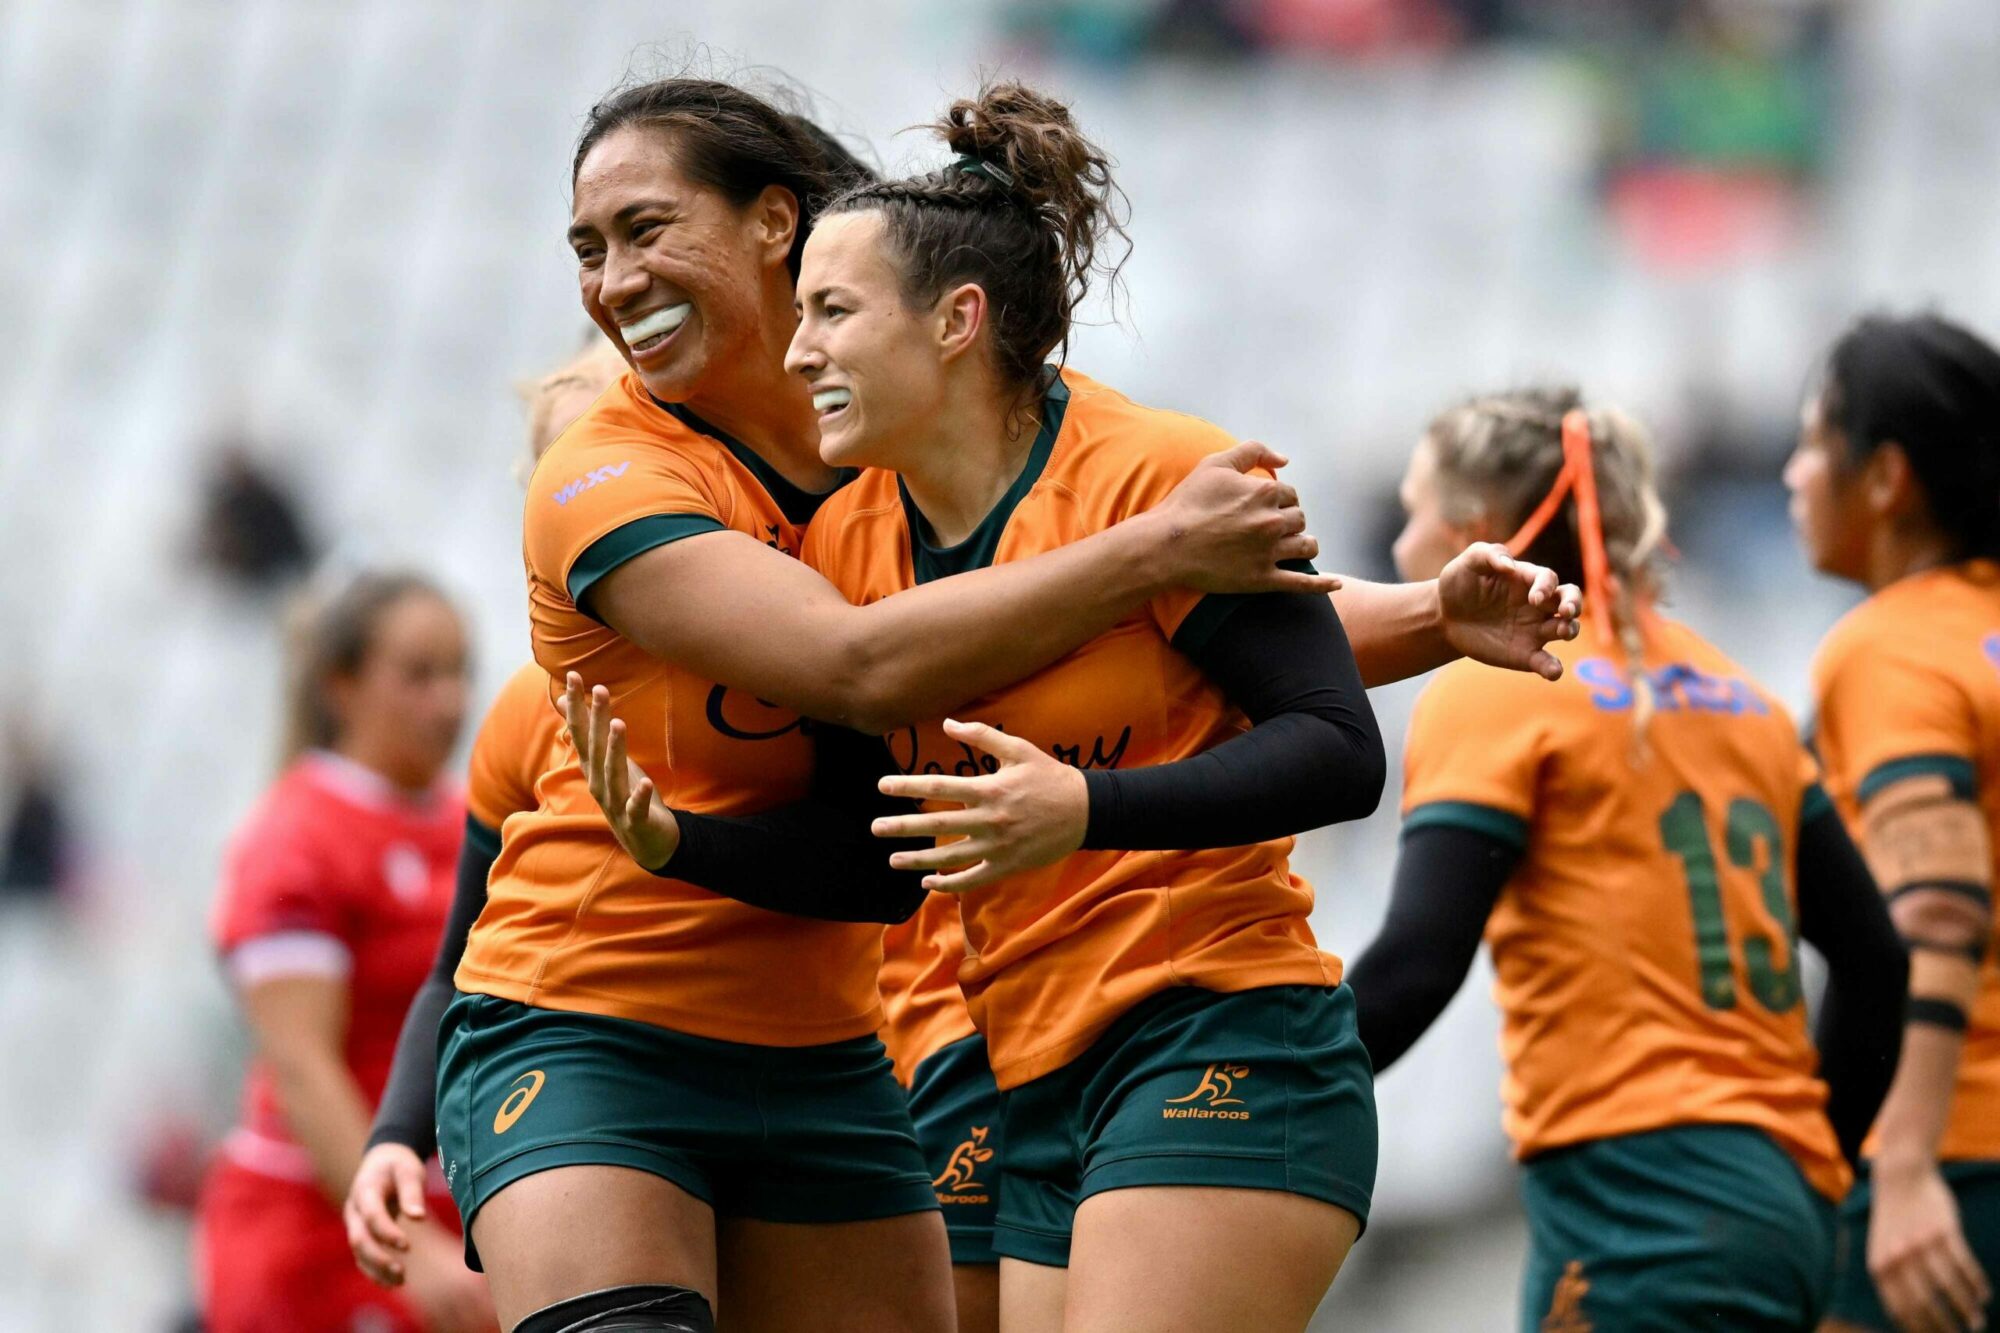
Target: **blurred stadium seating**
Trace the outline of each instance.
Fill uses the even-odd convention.
[[[50,739],[90,856],[72,907],[0,907],[0,1330],[160,1328],[187,1300],[181,1222],[134,1202],[141,1145],[183,1121],[212,1126],[225,1116],[240,1044],[204,945],[203,922],[225,833],[271,773],[280,644],[273,601],[211,581],[192,555],[208,441],[248,440],[295,488],[336,562],[412,562],[440,575],[475,614],[485,694],[526,654],[512,462],[522,427],[509,382],[567,353],[581,326],[563,233],[570,144],[583,108],[628,69],[674,73],[692,37],[712,45],[708,69],[769,65],[801,80],[835,129],[870,138],[887,166],[930,151],[920,136],[894,137],[993,66],[1049,80],[1120,159],[1135,208],[1126,323],[1089,330],[1073,359],[1140,398],[1191,410],[1286,448],[1335,566],[1378,571],[1396,474],[1427,414],[1464,391],[1557,372],[1651,420],[1679,471],[1680,606],[1788,698],[1802,697],[1805,654],[1841,602],[1792,553],[1774,476],[1815,348],[1855,309],[1937,301],[1990,334],[2000,331],[2000,11],[1987,0],[1874,0],[1849,6],[1829,48],[1822,159],[1797,189],[1798,225],[1773,245],[1664,264],[1605,208],[1606,76],[1582,51],[1544,38],[1328,58],[1304,51],[1093,58],[1023,34],[1017,5],[894,0],[473,3],[416,0],[12,0],[0,7],[0,561],[0,695]],[[1508,1327],[1521,1237],[1498,1122],[1491,1008],[1479,980],[1381,1093],[1385,1146],[1377,1220],[1322,1320],[1382,1332]],[[1395,832],[1389,819],[1308,839],[1303,870],[1319,887],[1321,935],[1337,953],[1358,948],[1379,918]],[[1379,699],[1393,743],[1414,690],[1406,686]]]

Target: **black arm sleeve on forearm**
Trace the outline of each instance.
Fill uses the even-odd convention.
[[[1379,801],[1386,770],[1382,739],[1345,634],[1328,597],[1297,594],[1231,596],[1214,611],[1209,597],[1188,618],[1202,629],[1185,626],[1173,641],[1253,724],[1251,729],[1195,756],[1170,763],[1129,769],[1086,769],[1089,811],[1084,848],[1127,850],[1182,850],[1250,844],[1368,815]]]
[[[389,1075],[367,1144],[371,1148],[383,1142],[402,1143],[426,1158],[435,1150],[435,1095],[437,1044],[442,1015],[456,993],[453,978],[464,953],[469,933],[486,904],[488,875],[500,849],[500,834],[468,814],[457,867],[455,892],[431,970],[414,996],[400,1032]]]
[[[877,779],[893,769],[886,745],[877,737],[826,724],[814,724],[815,772],[812,794],[803,800],[753,815],[722,817],[674,811],[681,835],[678,850],[658,872],[759,908],[825,920],[896,923],[909,919],[926,895],[923,871],[897,871],[887,864],[893,851],[926,849],[930,839],[881,839],[869,832],[874,817],[914,812],[915,803],[879,795]]]
[[[1800,829],[1796,862],[1799,932],[1828,963],[1828,980],[1815,1032],[1822,1076],[1829,1088],[1827,1111],[1844,1155],[1853,1162],[1889,1088],[1900,1056],[1908,975],[1908,958],[1867,865],[1836,814],[1828,811],[1809,819]]]
[[[1487,919],[1522,855],[1518,847],[1481,832],[1445,825],[1431,825],[1411,831],[1402,841],[1385,922],[1374,940],[1346,972],[1345,979],[1354,992],[1360,1036],[1378,1075],[1404,1054],[1445,1009],[1463,981],[1475,957]]]

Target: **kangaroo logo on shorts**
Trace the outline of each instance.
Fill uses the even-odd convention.
[[[985,1146],[990,1127],[971,1127],[971,1137],[954,1149],[942,1173],[933,1182],[939,1204],[981,1204],[990,1202],[990,1193],[972,1193],[987,1189],[975,1179],[980,1167],[994,1158],[994,1150]]]
[[[1233,1096],[1237,1082],[1249,1076],[1249,1067],[1242,1065],[1217,1063],[1209,1066],[1196,1089],[1185,1096],[1167,1099],[1162,1118],[1230,1119],[1245,1120],[1251,1117],[1249,1111],[1230,1111],[1217,1108],[1243,1105],[1245,1100]],[[1187,1105],[1205,1098],[1205,1104],[1199,1106]]]
[[[1580,1306],[1591,1285],[1584,1277],[1582,1261],[1573,1260],[1568,1262],[1563,1273],[1555,1285],[1550,1309],[1540,1324],[1541,1333],[1593,1333],[1593,1326]]]
[[[508,1132],[537,1097],[545,1082],[545,1076],[542,1070],[532,1070],[515,1080],[513,1088],[498,1110],[493,1123],[493,1132],[497,1135]]]

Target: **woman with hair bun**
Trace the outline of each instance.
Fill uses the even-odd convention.
[[[1401,489],[1408,518],[1394,555],[1405,576],[1420,577],[1469,540],[1507,537],[1509,548],[1585,582],[1586,632],[1557,650],[1570,669],[1555,686],[1525,691],[1514,678],[1468,662],[1443,670],[1418,699],[1405,742],[1402,844],[1384,927],[1351,969],[1363,1039],[1379,1073],[1398,1060],[1442,1012],[1466,977],[1483,935],[1492,954],[1502,1026],[1504,1124],[1521,1161],[1530,1240],[1517,1327],[1534,1330],[1641,1329],[1810,1330],[1824,1309],[1833,1266],[1833,1209],[1894,1064],[1903,960],[1881,903],[1782,705],[1713,645],[1658,610],[1667,515],[1656,490],[1650,442],[1635,421],[1564,388],[1479,396],[1436,417],[1417,446]],[[1815,1048],[1806,1024],[1797,942],[1802,936],[1829,961],[1829,989]]]
[[[869,173],[829,137],[744,90],[707,79],[670,79],[617,91],[592,109],[574,155],[571,229],[583,307],[630,367],[547,451],[530,481],[523,544],[534,658],[554,682],[587,671],[631,724],[632,749],[690,821],[756,811],[806,793],[821,744],[801,715],[877,730],[954,705],[1049,662],[1172,586],[1326,588],[1331,581],[1278,566],[1315,549],[1290,489],[1246,472],[1269,455],[1249,446],[1207,467],[1152,511],[1050,556],[857,607],[795,557],[811,517],[845,476],[819,457],[811,394],[781,364],[796,322],[793,280],[820,202]],[[781,915],[695,887],[692,867],[651,876],[622,852],[566,739],[538,784],[536,808],[509,817],[440,1029],[436,1115],[442,1160],[504,1324],[520,1333],[597,1328],[708,1330],[719,1306],[731,1330],[931,1331],[951,1322],[948,1258],[933,1189],[877,1031],[882,906],[847,902],[820,921]]]
[[[1935,316],[1860,319],[1833,344],[1784,475],[1801,544],[1817,570],[1865,588],[1869,597],[1830,630],[1812,666],[1817,746],[1835,803],[1867,858],[1911,955],[1903,1058],[1867,1145],[1868,1167],[1842,1209],[1842,1256],[1833,1308],[1834,1328],[1929,1330],[1985,1327],[2000,1316],[1992,1291],[2000,1266],[2000,961],[1995,958],[1992,898],[2000,853],[2000,351],[1964,327]]]

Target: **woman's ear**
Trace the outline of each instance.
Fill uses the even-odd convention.
[[[1920,489],[1908,456],[1902,445],[1895,441],[1885,441],[1871,452],[1863,468],[1861,480],[1869,508],[1884,518],[1901,518],[1923,504]]]
[[[781,186],[766,186],[751,206],[753,224],[761,257],[766,267],[788,261],[800,221],[800,211],[797,198],[791,191]]]
[[[987,297],[982,287],[973,283],[965,283],[941,295],[935,309],[938,342],[941,359],[948,362],[958,358],[976,347],[987,318]]]

